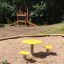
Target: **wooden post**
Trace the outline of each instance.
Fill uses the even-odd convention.
[[[28,9],[27,7],[26,15],[26,19],[25,26],[27,26],[28,18]]]
[[[34,51],[34,46],[35,45],[31,44],[31,52],[33,55]]]
[[[28,21],[28,7],[27,9],[27,23]]]
[[[26,28],[27,18],[27,13],[26,11],[25,22],[25,26]]]
[[[17,27],[18,25],[18,12],[17,14]]]

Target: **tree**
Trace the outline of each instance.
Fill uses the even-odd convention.
[[[63,10],[64,12],[64,3],[63,5],[64,1],[62,0],[48,0],[47,4],[48,2],[48,11],[47,9],[48,13],[48,20],[49,24],[57,23],[61,22],[62,18],[63,13],[64,14]]]
[[[14,15],[15,15],[15,6],[9,4],[8,2],[4,1],[0,1],[0,21],[1,23],[5,23],[7,20],[11,20]]]
[[[39,20],[38,18],[39,22],[38,23],[42,22],[41,21],[46,22],[50,23],[48,24],[55,23],[61,21],[60,19],[61,19],[62,14],[64,14],[64,5],[63,7],[64,3],[63,5],[63,0],[59,1],[61,0],[42,0],[44,1],[40,0],[39,1],[37,0],[0,0],[0,20],[2,24],[3,22],[2,21],[6,22],[4,21],[7,20],[5,21],[10,20],[14,17],[12,16],[15,16],[17,11],[22,8],[23,5],[25,9],[26,10],[23,10],[28,12],[28,10],[30,14],[31,12],[31,17],[37,16],[36,17],[38,16]],[[42,20],[40,20],[40,19],[41,19]],[[43,21],[43,19],[44,19],[44,20]]]

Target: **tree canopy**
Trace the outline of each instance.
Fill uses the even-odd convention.
[[[29,13],[31,13],[32,18],[34,16],[38,17],[37,16],[41,19],[42,22],[47,22],[49,24],[60,22],[62,19],[62,17],[64,13],[64,5],[63,7],[64,3],[63,5],[64,1],[62,0],[38,0],[40,1],[36,0],[0,0],[0,23],[2,23],[8,20],[10,20],[14,17],[12,16],[15,16],[17,11],[22,8],[22,6],[25,6],[23,7],[25,10],[28,9]],[[43,19],[44,19],[44,20],[43,21]],[[40,21],[40,20],[39,19],[39,21]]]

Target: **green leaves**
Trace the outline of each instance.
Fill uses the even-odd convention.
[[[9,64],[7,60],[4,60],[0,63],[3,64]]]
[[[9,18],[10,21],[12,16],[13,17],[14,16],[16,11],[15,10],[15,6],[10,4],[7,2],[2,2],[1,0],[0,5],[0,20],[1,22],[5,20],[6,22]]]
[[[32,12],[34,16],[38,16],[42,14],[46,9],[47,6],[46,3],[42,2],[40,4],[36,3],[36,4],[32,6],[33,8]]]

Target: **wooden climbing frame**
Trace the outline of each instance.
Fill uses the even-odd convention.
[[[17,20],[15,24],[17,24],[18,27],[19,23],[24,23],[25,25],[26,27],[28,23],[30,25],[32,26],[36,26],[38,25],[34,24],[28,20],[29,16],[28,14],[28,10],[27,8],[27,12],[18,12],[17,15]],[[25,17],[24,18],[23,20],[19,20],[19,16],[21,17]]]
[[[18,26],[20,21],[20,23],[24,23],[26,27],[27,23],[26,19],[27,15],[26,17],[26,12],[22,12],[24,13],[17,13],[17,24]],[[19,16],[22,17],[20,16],[24,17],[24,20],[19,20],[18,16],[19,18]]]

